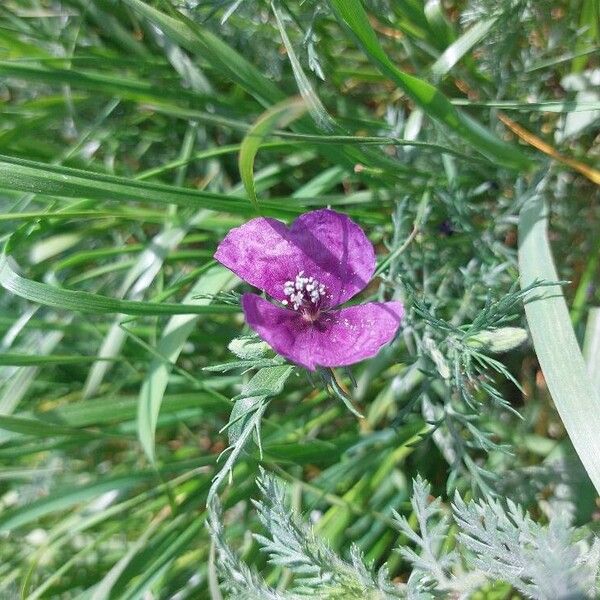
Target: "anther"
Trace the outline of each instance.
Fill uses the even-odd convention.
[[[316,306],[320,301],[325,294],[326,290],[325,285],[320,283],[313,276],[307,277],[304,276],[304,271],[300,271],[294,281],[285,281],[283,288],[284,294],[288,299],[282,301],[283,306],[287,306],[291,303],[294,310],[298,310],[305,302],[309,302]]]

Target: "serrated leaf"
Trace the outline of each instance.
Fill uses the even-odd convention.
[[[266,367],[257,372],[243,388],[241,398],[236,401],[229,420],[229,438],[231,443],[227,460],[213,480],[208,496],[207,505],[217,492],[219,487],[227,475],[231,472],[236,461],[244,450],[252,435],[257,434],[257,441],[260,446],[260,438],[259,431],[261,419],[268,405],[268,398],[281,392],[294,367],[290,366]]]
[[[232,361],[227,363],[223,363],[202,368],[206,371],[223,373],[239,369],[261,369],[267,367],[276,366],[282,362],[280,358],[276,357],[271,359],[270,358],[247,360]]]

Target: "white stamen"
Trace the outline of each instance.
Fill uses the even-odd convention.
[[[304,277],[304,271],[300,271],[294,281],[285,281],[283,288],[284,295],[290,299],[281,301],[284,306],[291,304],[294,310],[298,310],[303,303],[308,302],[317,305],[323,296],[325,296],[326,288],[324,284],[322,284],[312,277]]]

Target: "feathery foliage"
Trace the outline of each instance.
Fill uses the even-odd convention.
[[[506,506],[496,499],[464,501],[456,492],[451,512],[459,532],[450,532],[450,515],[445,513],[439,497],[431,501],[431,486],[419,476],[414,480],[411,503],[417,523],[416,532],[405,517],[395,513],[396,524],[411,545],[401,545],[399,551],[413,569],[406,585],[391,582],[384,567],[375,574],[355,546],[349,550],[349,561],[342,560],[295,512],[290,512],[285,499],[285,490],[274,478],[263,471],[257,483],[263,499],[255,502],[259,518],[268,535],[254,534],[262,550],[268,555],[270,563],[288,569],[292,577],[292,588],[282,595],[268,589],[229,548],[219,521],[220,511],[217,506],[209,528],[219,552],[218,565],[226,587],[236,593],[248,594],[250,588],[273,598],[402,598],[469,597],[488,580],[508,582],[528,598],[540,600],[595,597],[600,589],[597,582],[600,559],[600,540],[584,533],[577,536],[565,518],[551,519],[547,527],[536,523],[520,506],[509,500]]]

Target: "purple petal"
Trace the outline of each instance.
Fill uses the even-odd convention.
[[[311,370],[315,369],[314,357],[312,351],[313,327],[305,322],[299,312],[279,307],[255,294],[245,293],[241,302],[248,325],[279,354],[298,364]]]
[[[342,309],[331,313],[326,323],[326,329],[317,331],[314,339],[315,345],[314,351],[316,364],[325,367],[346,366],[376,355],[382,347],[393,339],[400,326],[405,311],[401,302],[371,302]]]
[[[285,224],[275,219],[261,217],[253,219],[241,226],[231,230],[219,245],[215,254],[215,258],[241,278],[252,285],[266,292],[277,300],[284,300],[283,286],[285,282],[294,278],[302,268],[300,251],[288,240],[289,231]]]
[[[294,221],[291,227],[291,233],[294,241],[311,263],[304,270],[327,287],[328,298],[327,307],[337,306],[348,300],[365,288],[375,272],[375,255],[373,247],[361,228],[347,216],[329,209],[321,209],[304,214]]]
[[[279,354],[293,362],[314,371],[317,367],[333,367],[350,365],[375,355],[381,347],[393,339],[400,325],[404,310],[401,302],[368,303],[322,314],[317,322],[306,321],[300,312],[279,307],[254,294],[243,294],[242,305],[248,325]]]
[[[375,255],[372,245],[360,227],[346,216],[328,209],[321,209],[304,214],[293,223],[290,229],[277,220],[266,218],[255,218],[242,226],[231,230],[218,247],[215,258],[249,283],[265,291],[277,300],[286,299],[282,289],[287,281],[293,281],[302,270],[305,277],[312,277],[326,287],[325,297],[322,301],[321,307],[333,307],[348,300],[365,287],[373,275],[375,267]]]

